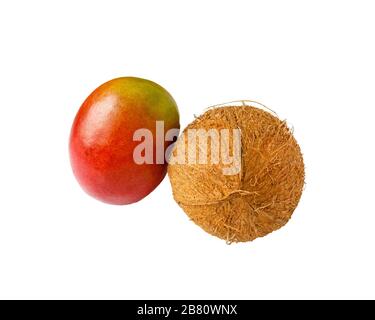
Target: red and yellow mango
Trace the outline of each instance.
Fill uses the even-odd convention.
[[[93,91],[83,103],[76,116],[71,131],[69,148],[72,168],[77,180],[85,191],[92,196],[104,202],[112,204],[129,204],[140,200],[153,191],[163,179],[166,173],[167,165],[166,160],[161,163],[155,159],[157,143],[156,138],[156,121],[163,121],[165,133],[170,129],[179,128],[179,116],[176,103],[170,94],[158,84],[148,80],[132,77],[122,77],[106,82]],[[134,134],[140,129],[146,129],[153,134],[152,144],[154,159],[152,163],[137,164],[132,154],[141,141],[135,141]],[[164,153],[173,141],[165,141],[162,152]]]

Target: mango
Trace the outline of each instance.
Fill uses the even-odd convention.
[[[144,79],[133,77],[121,77],[106,82],[93,91],[82,104],[74,120],[71,130],[69,148],[71,165],[75,176],[82,188],[90,195],[97,199],[110,204],[124,205],[139,201],[155,189],[164,178],[167,170],[167,158],[160,159],[160,155],[164,155],[174,141],[157,141],[157,133],[160,139],[160,124],[162,124],[165,132],[179,129],[179,114],[177,104],[171,95],[162,87],[154,82]],[[139,152],[141,143],[149,149],[143,151],[149,156],[152,152],[152,159],[144,162],[134,158],[135,150]],[[149,133],[148,140],[141,133],[145,131]],[[157,128],[159,123],[159,133]]]

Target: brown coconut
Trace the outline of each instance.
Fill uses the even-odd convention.
[[[232,129],[239,128],[241,132],[241,171],[235,175],[224,175],[222,169],[226,166],[221,161],[217,164],[181,163],[169,163],[168,172],[173,192],[174,199],[190,218],[193,221],[207,232],[229,242],[242,242],[254,240],[282,227],[288,222],[300,199],[304,185],[304,167],[302,155],[299,147],[285,121],[281,121],[277,117],[266,111],[252,106],[229,106],[215,108],[206,112],[187,126],[175,145],[172,156],[176,157],[177,150],[183,142],[185,145],[186,161],[189,147],[187,136],[188,129]],[[208,153],[210,153],[210,143],[208,139]],[[199,152],[197,143],[195,152]],[[229,145],[231,153],[234,147]]]

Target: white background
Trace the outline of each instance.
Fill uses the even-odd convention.
[[[375,52],[375,9],[373,1],[129,1],[0,1],[0,298],[108,298],[119,299],[142,298],[245,298],[375,298],[375,256],[374,164]],[[71,172],[68,154],[68,140],[71,123],[81,103],[94,88],[111,78],[129,75],[147,78],[157,82],[171,92],[179,105],[182,128],[207,106],[238,99],[252,99],[264,103],[293,125],[304,155],[306,168],[306,189],[291,221],[279,231],[250,243],[226,245],[224,241],[210,236],[194,225],[173,201],[168,178],[149,196],[140,202],[130,206],[110,206],[92,199],[81,190]]]

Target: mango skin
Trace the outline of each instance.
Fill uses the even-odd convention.
[[[154,139],[153,146],[155,155],[156,121],[164,121],[165,132],[171,129],[180,127],[178,108],[173,98],[163,87],[149,80],[133,77],[124,77],[111,80],[101,85],[90,94],[80,108],[76,116],[71,129],[69,148],[71,165],[75,176],[82,188],[91,196],[106,203],[120,205],[133,203],[139,201],[155,189],[165,176],[167,169],[167,163],[158,164],[154,160],[152,164],[135,164],[133,157],[133,150],[141,141],[133,141],[133,134],[137,129],[146,128],[152,132]],[[164,141],[164,152],[169,145],[174,142]]]

